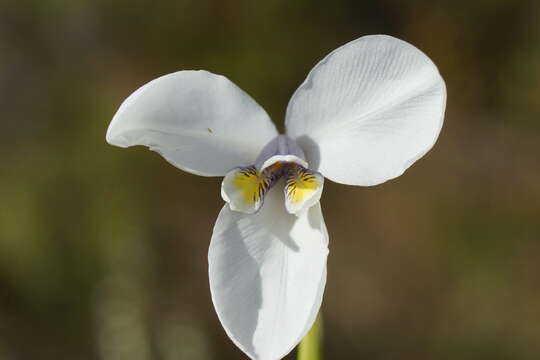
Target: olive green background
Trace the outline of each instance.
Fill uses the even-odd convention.
[[[184,173],[142,147],[119,149],[105,143],[106,126],[123,99],[144,83],[163,74],[182,69],[204,69],[227,76],[263,106],[281,129],[288,99],[317,61],[335,48],[362,35],[380,33],[396,36],[418,46],[437,64],[448,86],[448,101],[445,124],[435,148],[399,178],[374,188],[350,187],[326,181],[322,204],[331,238],[327,285],[323,305],[325,359],[537,359],[540,352],[540,43],[540,2],[515,0],[395,1],[273,1],[0,0],[0,359],[208,360],[243,359],[242,353],[228,340],[213,310],[208,287],[206,255],[213,224],[222,204],[219,178],[204,178]]]

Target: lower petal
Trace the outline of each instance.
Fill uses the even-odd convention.
[[[321,304],[326,278],[326,262],[328,251],[328,236],[319,203],[299,216],[291,215],[283,208],[284,196],[278,185],[267,193],[264,205],[257,214],[249,215],[232,211],[227,204],[222,210],[215,225],[209,251],[209,277],[213,303],[224,329],[234,343],[252,359],[274,360],[282,358],[294,348],[307,333],[315,319]]]

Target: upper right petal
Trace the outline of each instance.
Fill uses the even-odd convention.
[[[113,145],[124,147],[136,145],[144,145],[157,152],[176,167],[194,174],[206,176],[224,176],[231,168],[253,164],[262,147],[277,135],[276,128],[262,107],[247,94],[225,77],[204,71],[179,71],[158,78],[144,85],[128,97],[121,105],[110,124],[106,136],[107,142]]]
[[[305,81],[294,94],[289,103],[286,115],[286,134],[294,139],[302,147],[311,169],[317,170],[332,181],[346,184],[367,186],[379,184],[399,176],[434,145],[442,126],[446,101],[446,89],[444,81],[434,63],[421,51],[409,43],[386,35],[364,36],[335,50],[314,67]]]

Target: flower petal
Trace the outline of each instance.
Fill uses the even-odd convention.
[[[315,205],[298,217],[287,213],[284,208],[284,196],[281,188],[278,184],[268,192],[263,207],[255,215],[248,215],[230,210],[228,205],[224,206],[215,225],[209,251],[209,277],[213,303],[224,329],[235,344],[252,359],[274,360],[282,358],[294,348],[309,330],[315,319],[321,304],[326,278],[326,260],[328,252],[328,236],[319,204]]]
[[[399,176],[413,163],[427,152],[434,144],[442,127],[446,98],[446,86],[435,65],[424,53],[404,41],[385,35],[361,37],[337,49],[317,64],[290,100],[287,110],[286,123],[287,134],[298,142],[303,149],[311,168],[319,171],[326,177],[337,182],[354,185],[375,185]]]
[[[253,166],[250,167],[236,168],[227,173],[222,182],[221,193],[222,197],[229,205],[231,210],[251,214],[257,212],[262,205],[266,193],[270,188],[273,183],[273,179],[271,169],[267,169],[267,171],[260,172]]]
[[[234,167],[253,164],[262,147],[278,134],[275,127],[264,110],[249,96],[225,77],[204,71],[179,71],[156,79],[139,88],[124,101],[115,115],[107,131],[107,141],[114,145],[125,147],[136,145],[145,145],[161,154],[168,161],[180,169],[199,175],[208,176],[221,176]]]
[[[284,188],[285,198],[285,203],[287,211],[292,214],[299,214],[319,202],[322,193],[324,182],[324,178],[320,173],[312,171],[299,165],[291,164],[287,175],[286,184]]]

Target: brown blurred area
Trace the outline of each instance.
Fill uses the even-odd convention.
[[[327,286],[323,305],[325,359],[537,359],[540,352],[540,121],[540,4],[533,0],[423,1],[272,1],[0,0],[0,263],[0,359],[207,360],[243,359],[242,353],[228,340],[213,310],[208,287],[206,257],[213,224],[222,204],[219,178],[204,178],[184,173],[142,147],[122,149],[105,144],[105,131],[120,102],[138,87],[157,76],[182,69],[205,69],[228,77],[261,103],[281,129],[288,99],[314,64],[334,48],[363,35],[382,33],[402,38],[423,50],[437,64],[448,86],[448,101],[445,124],[436,147],[398,179],[373,188],[350,187],[326,181],[322,204],[331,238]]]

